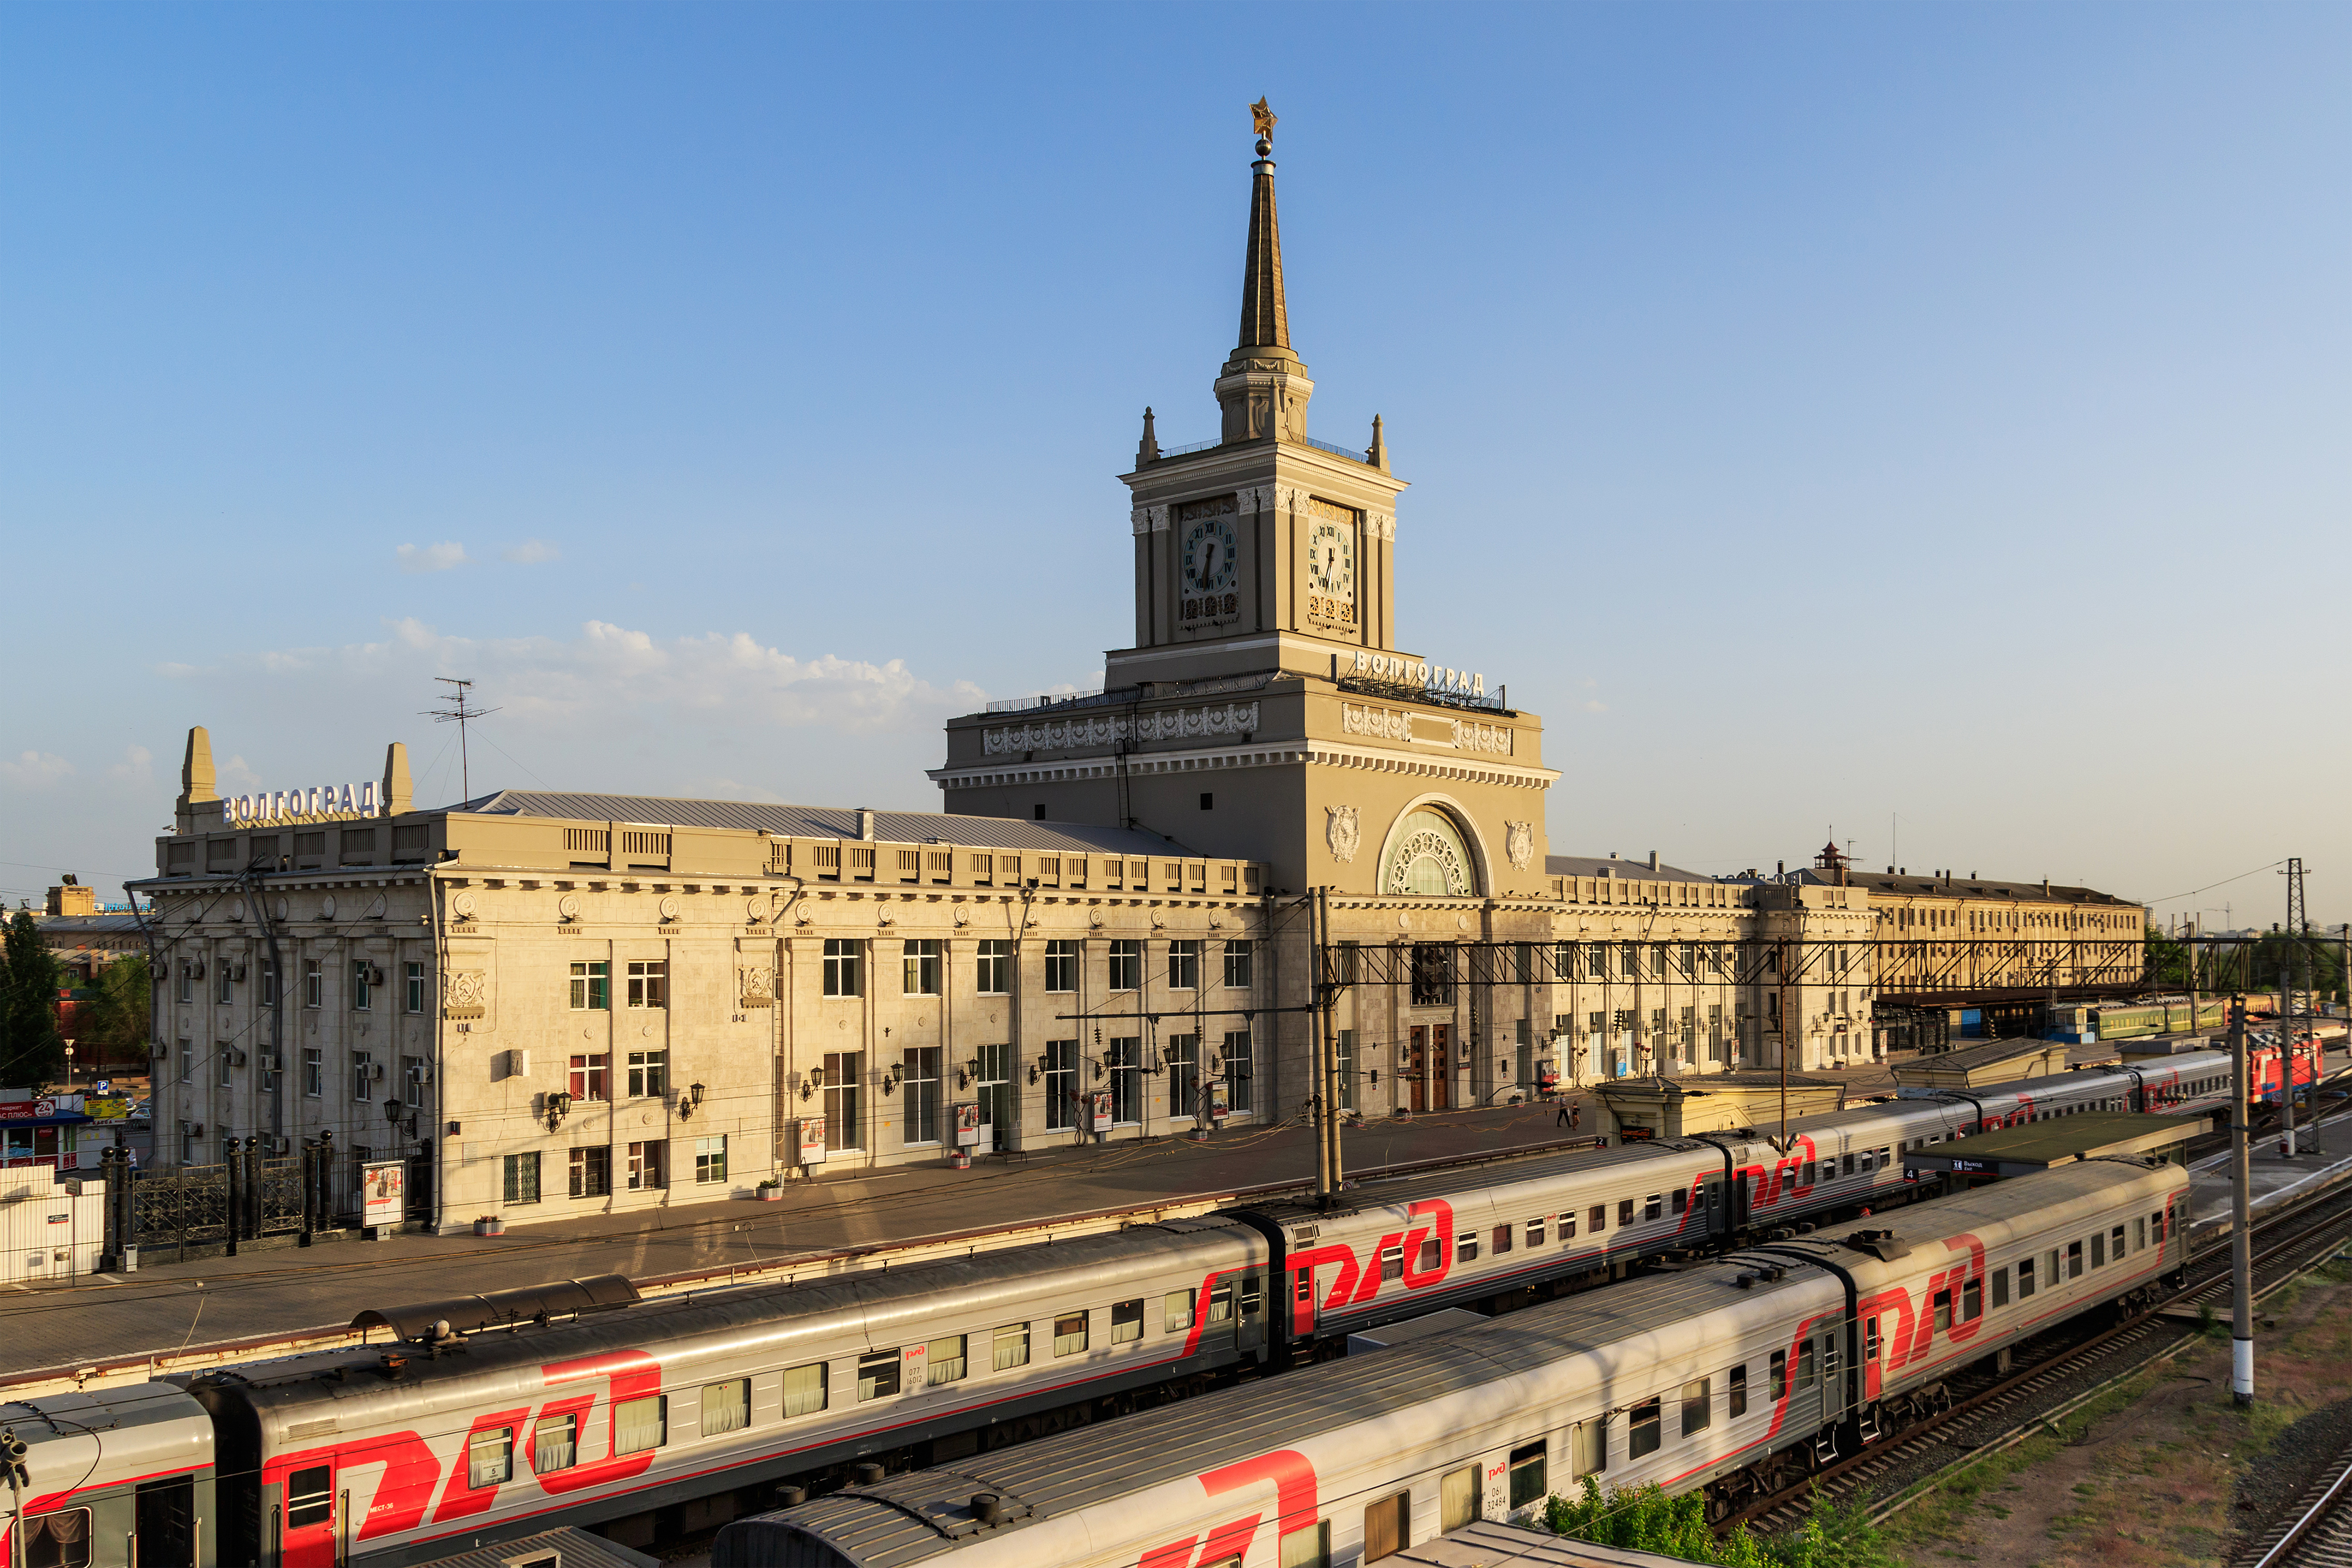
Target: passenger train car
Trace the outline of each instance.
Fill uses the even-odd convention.
[[[1615,1487],[1654,1481],[1672,1492],[1703,1490],[1717,1519],[1898,1427],[1902,1414],[1937,1404],[1953,1370],[2110,1301],[2147,1301],[2185,1265],[2186,1173],[2168,1165],[2099,1158],[1922,1206],[1838,1241],[1821,1235],[1546,1305],[1446,1337],[1415,1342],[949,1468],[864,1479],[846,1490],[726,1525],[717,1539],[714,1568],[1320,1568],[1370,1562],[1477,1519],[1527,1513],[1590,1474]]]
[[[2070,1074],[1992,1093],[1909,1098],[1794,1120],[1785,1150],[1756,1133],[1719,1134],[1423,1176],[1351,1189],[1339,1211],[1278,1204],[796,1286],[751,1285],[480,1333],[410,1333],[407,1343],[259,1363],[144,1389],[70,1396],[97,1406],[0,1405],[0,1423],[29,1445],[27,1513],[136,1505],[136,1489],[175,1473],[117,1464],[120,1444],[86,1467],[67,1440],[117,1399],[138,1404],[142,1425],[183,1425],[218,1505],[195,1509],[184,1568],[221,1563],[290,1568],[402,1563],[479,1541],[672,1509],[701,1526],[731,1517],[738,1498],[783,1478],[837,1476],[859,1459],[939,1463],[1152,1402],[1193,1395],[1244,1371],[1328,1357],[1357,1330],[1454,1305],[1500,1312],[1621,1276],[1647,1259],[1702,1257],[1747,1241],[1790,1241],[1835,1216],[1885,1211],[1931,1189],[1904,1175],[1902,1151],[2100,1103],[2184,1109],[2211,1092],[2210,1066],[2186,1055],[2152,1069]],[[80,1550],[32,1568],[160,1568],[110,1524]]]

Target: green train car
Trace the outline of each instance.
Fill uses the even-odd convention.
[[[2200,998],[2192,1019],[2189,998],[2184,995],[2101,1006],[2093,1009],[2095,1040],[2108,1041],[2160,1035],[2220,1030],[2227,1026],[2228,998]],[[2258,1011],[2268,998],[2248,997],[2249,1011]]]

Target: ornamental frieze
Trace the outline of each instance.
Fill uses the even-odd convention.
[[[1132,738],[1139,741],[1234,737],[1255,732],[1258,725],[1258,705],[1253,701],[1139,714],[1132,721],[1125,714],[1100,714],[1086,717],[1039,721],[983,731],[984,751],[991,756],[1030,751],[1097,748]]]
[[[1486,752],[1507,756],[1513,752],[1513,732],[1510,727],[1489,725],[1473,721],[1453,720],[1452,725],[1454,745],[1458,748]]]
[[[1342,703],[1343,733],[1390,739],[1409,740],[1412,737],[1411,716],[1403,711],[1363,705]]]

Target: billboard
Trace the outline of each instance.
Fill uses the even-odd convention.
[[[362,1168],[362,1224],[367,1227],[398,1227],[404,1218],[404,1161],[381,1161],[366,1163]]]

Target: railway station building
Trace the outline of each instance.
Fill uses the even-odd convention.
[[[1312,382],[1290,341],[1270,150],[1262,143],[1251,179],[1240,333],[1213,381],[1219,438],[1163,450],[1150,413],[1129,472],[1134,629],[1096,694],[1003,703],[948,723],[937,813],[517,789],[419,810],[399,744],[363,783],[223,800],[204,730],[191,731],[174,823],[142,884],[155,967],[156,1163],[213,1163],[231,1138],[282,1152],[329,1133],[348,1173],[368,1158],[406,1159],[412,1218],[450,1228],[492,1214],[513,1225],[747,1193],[761,1180],[950,1157],[961,1131],[1003,1151],[1310,1115],[1318,1051],[1337,1052],[1342,1111],[1372,1117],[1496,1105],[1558,1082],[1789,1066],[1815,1072],[1868,1058],[1876,914],[1864,889],[1824,883],[1724,882],[1645,859],[1551,854],[1543,722],[1485,677],[1411,645],[1395,620],[1395,576],[1415,537],[1378,420],[1359,447],[1309,434]],[[1325,1025],[1307,1009],[1318,952],[1339,987]]]

